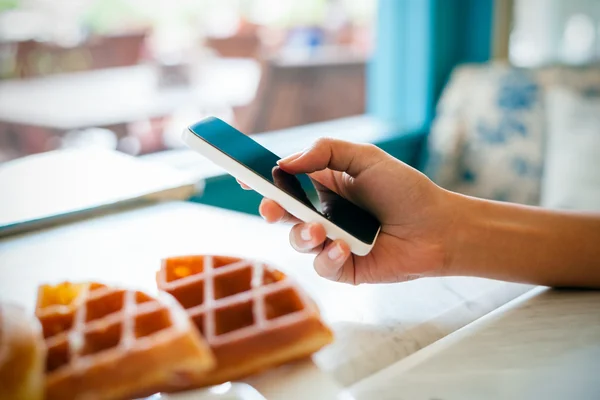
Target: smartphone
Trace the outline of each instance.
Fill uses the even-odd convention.
[[[324,228],[328,238],[334,240],[341,239],[348,244],[352,253],[362,256],[370,252],[379,234],[381,227],[380,223],[372,214],[337,194],[329,190],[306,174],[292,175],[279,168],[277,164],[279,157],[227,123],[215,117],[209,117],[187,127],[183,132],[182,139],[185,144],[227,171],[231,175],[246,184],[261,195],[275,201],[291,214],[302,221],[309,223],[314,222],[320,223]],[[301,180],[313,185],[319,196],[319,201],[312,202],[304,189]]]

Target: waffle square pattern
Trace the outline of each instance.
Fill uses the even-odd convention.
[[[54,286],[44,285],[39,288],[36,310],[36,315],[41,323],[47,348],[46,367],[46,400],[91,399],[99,400],[142,397],[161,391],[185,386],[214,366],[215,362],[210,348],[193,325],[184,310],[172,296],[164,293],[154,297],[140,291],[111,287],[98,283],[71,283],[65,282]]]
[[[159,290],[172,294],[185,309],[210,346],[216,358],[216,367],[198,378],[191,386],[200,387],[239,379],[286,362],[307,357],[333,341],[333,334],[321,320],[317,306],[294,281],[281,272],[259,261],[226,256],[204,255],[191,255],[164,259],[156,278]]]

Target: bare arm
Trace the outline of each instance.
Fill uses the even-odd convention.
[[[317,273],[328,279],[354,284],[399,282],[420,277],[443,276],[471,276],[551,286],[571,286],[600,288],[600,214],[549,210],[541,208],[478,199],[445,190],[436,185],[424,175],[375,147],[330,139],[322,139],[306,150],[280,161],[280,167],[290,173],[310,173],[325,186],[373,212],[382,224],[382,230],[370,254],[360,257],[351,254],[347,245],[339,240],[327,240],[324,228],[316,223],[305,224],[295,219],[271,199],[263,199],[259,211],[268,222],[287,221],[295,223],[290,232],[290,242],[297,251],[315,253],[314,266]]]
[[[593,287],[600,288],[600,214],[578,212],[549,210],[541,208],[483,200],[448,192],[453,211],[453,234],[449,235],[447,266],[445,273],[449,275],[465,275],[553,286]]]

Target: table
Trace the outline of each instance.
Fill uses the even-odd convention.
[[[160,258],[172,255],[209,252],[229,254],[262,259],[283,270],[303,286],[322,309],[323,318],[335,330],[335,342],[312,357],[314,364],[323,377],[329,378],[341,387],[347,387],[408,356],[470,323],[518,296],[531,290],[532,286],[472,278],[432,278],[391,285],[363,285],[356,287],[330,282],[318,277],[312,268],[312,257],[292,250],[288,244],[288,226],[266,224],[260,218],[193,203],[169,202],[100,216],[52,228],[0,240],[0,300],[17,302],[32,310],[37,286],[42,283],[64,280],[99,280],[154,291],[154,273],[159,267]],[[252,381],[256,388],[266,388],[273,384],[273,373]],[[310,388],[312,379],[297,387]],[[293,390],[301,399],[303,393]],[[284,386],[288,380],[279,380]],[[276,395],[267,398],[282,398]]]
[[[501,307],[481,319],[362,381],[349,390],[355,399],[409,399],[413,400],[438,399],[450,400],[459,399],[509,399],[513,400],[542,399],[556,400],[561,399],[596,400],[600,397],[600,291],[570,290],[554,290],[540,287]]]
[[[245,105],[253,99],[260,79],[261,71],[257,61],[249,59],[207,59],[192,68],[190,85],[164,88],[160,84],[160,67],[147,64],[57,75],[28,79],[0,81],[0,121],[14,124],[40,126],[63,131],[99,126],[109,126],[168,115],[183,106],[218,108]]]
[[[200,196],[204,181],[168,166],[137,158],[115,151],[99,149],[64,149],[25,157],[0,164],[0,237],[17,232],[36,229],[49,224],[58,224],[67,219],[73,219],[102,210],[113,209],[134,204],[151,202],[159,200],[184,200],[195,194]]]
[[[107,137],[109,141],[118,143],[116,148],[131,154],[144,154],[167,149],[175,137],[177,141],[182,127],[193,120],[209,115],[217,115],[229,118],[235,108],[246,105],[254,99],[261,75],[260,66],[256,60],[205,58],[188,67],[189,83],[165,86],[164,68],[157,65],[147,64],[65,74],[59,74],[36,78],[0,82],[0,161],[13,159],[22,155],[39,153],[59,147],[64,138],[78,140],[91,137],[87,129],[101,128],[109,132],[95,132],[100,138]]]

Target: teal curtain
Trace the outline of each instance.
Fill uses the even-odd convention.
[[[493,0],[379,0],[375,36],[375,47],[367,72],[367,101],[368,113],[389,123],[400,132],[427,129],[434,115],[435,104],[453,68],[460,63],[484,62],[490,59],[491,51],[493,12]]]

